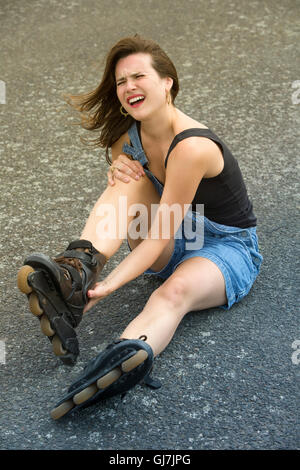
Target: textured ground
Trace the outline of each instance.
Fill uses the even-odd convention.
[[[299,449],[296,433],[299,378],[298,352],[292,347],[299,338],[296,271],[297,265],[297,185],[296,158],[299,153],[299,52],[298,22],[300,7],[299,1],[250,0],[163,0],[78,0],[74,1],[0,0],[1,43],[0,96],[1,130],[0,156],[1,160],[1,222],[0,389],[0,449]],[[123,402],[117,397],[57,422],[50,420],[49,411],[89,359],[117,336],[142,307],[159,281],[142,276],[102,301],[83,321],[79,333],[81,357],[74,369],[65,368],[50,352],[49,342],[41,335],[35,318],[30,314],[25,298],[16,288],[16,274],[26,255],[35,250],[54,255],[62,251],[67,243],[79,235],[90,210],[106,183],[106,165],[103,152],[83,146],[78,140],[83,131],[72,125],[74,117],[64,105],[61,94],[90,90],[98,84],[102,73],[104,54],[119,38],[137,32],[158,41],[176,63],[181,83],[177,106],[207,125],[225,140],[239,161],[258,217],[260,244],[264,257],[261,273],[248,297],[227,312],[216,309],[189,314],[181,324],[172,343],[156,361],[155,374],[164,384],[158,392],[139,386],[127,394]],[[106,269],[110,270],[128,253],[125,244]]]

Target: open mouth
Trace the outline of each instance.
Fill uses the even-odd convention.
[[[137,107],[141,105],[144,101],[145,100],[145,96],[143,95],[136,95],[128,97],[127,102],[131,107]]]

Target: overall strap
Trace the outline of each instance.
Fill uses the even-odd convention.
[[[123,152],[132,156],[134,159],[139,161],[143,166],[147,164],[149,162],[148,161],[141,144],[137,128],[136,121],[135,121],[130,128],[129,127],[128,134],[130,139],[131,145],[125,143],[122,148]]]
[[[210,129],[198,128],[191,128],[183,131],[176,135],[173,140],[169,148],[165,161],[165,169],[167,166],[167,162],[170,154],[176,145],[181,141],[187,138],[195,136],[204,137],[206,137],[220,144],[224,154],[224,145],[221,141]]]

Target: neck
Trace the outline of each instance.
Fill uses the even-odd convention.
[[[170,105],[159,113],[155,113],[155,115],[148,118],[148,119],[141,121],[141,130],[144,135],[152,139],[160,140],[164,140],[167,136],[174,133],[174,124],[176,120],[177,114],[177,109],[172,105]]]

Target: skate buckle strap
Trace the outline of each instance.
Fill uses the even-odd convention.
[[[89,249],[90,253],[93,255],[98,255],[98,258],[100,258],[103,265],[107,262],[107,257],[102,253],[97,250],[90,241],[82,239],[80,239],[72,242],[71,242],[67,248],[67,252],[68,250],[79,249]]]
[[[150,372],[146,377],[145,375],[144,382],[145,384],[152,389],[157,389],[161,388],[162,385],[160,381],[159,380],[154,378],[150,376]]]
[[[67,249],[68,250],[79,249],[77,248],[89,249],[91,252],[96,251],[97,251],[93,246],[91,242],[87,240],[80,239],[78,240],[72,241],[69,245]]]
[[[104,264],[107,260],[106,256],[98,251],[93,245],[90,241],[81,239],[80,239],[72,242],[71,242],[67,248],[67,250],[82,249],[88,249],[91,254],[94,255],[101,255],[102,259],[103,257],[103,260]]]
[[[112,343],[110,343],[107,347],[107,349],[111,348],[115,345],[118,344],[123,341],[128,341],[128,339],[126,338],[119,338],[117,339],[112,341]],[[144,341],[148,340],[146,335],[143,335],[138,338],[138,339]]]
[[[63,257],[66,258],[74,258],[78,259],[86,264],[88,264],[92,266],[93,267],[97,265],[97,261],[91,253],[81,252],[80,252],[76,250],[68,250],[63,253]]]

